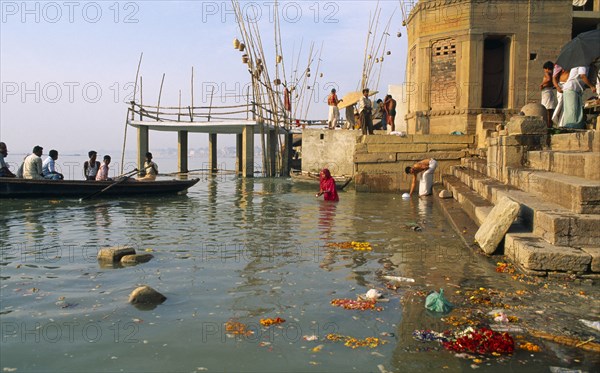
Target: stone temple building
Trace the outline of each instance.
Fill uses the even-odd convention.
[[[540,101],[540,85],[543,75],[542,65],[547,61],[554,61],[564,44],[580,33],[598,28],[600,21],[600,0],[419,0],[412,7],[405,20],[408,37],[408,50],[406,72],[406,82],[402,102],[405,106],[407,130],[409,134],[447,134],[457,131],[467,134],[477,134],[485,123],[504,122],[520,110],[525,104]]]

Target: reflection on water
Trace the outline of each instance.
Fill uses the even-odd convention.
[[[417,290],[426,292],[444,286],[451,300],[461,297],[452,291],[464,287],[501,287],[509,291],[516,288],[510,277],[495,273],[493,261],[468,251],[443,218],[431,198],[404,200],[394,195],[341,192],[338,204],[316,200],[314,188],[295,185],[286,179],[238,179],[227,175],[207,176],[186,195],[114,200],[3,200],[0,221],[0,250],[2,335],[0,353],[3,367],[20,371],[107,371],[229,371],[377,371],[380,363],[389,371],[415,371],[425,369],[470,370],[470,360],[459,360],[446,351],[418,352],[422,346],[410,336],[416,328],[443,328],[442,320],[423,311],[422,297],[409,298]],[[140,252],[151,252],[155,259],[132,267],[100,266],[95,257],[100,247],[130,245]],[[330,306],[332,298],[354,298],[372,288],[383,290],[389,300],[381,312],[344,310]],[[543,359],[531,360],[525,352],[503,362],[492,362],[488,370],[548,369],[548,365],[565,363],[561,351],[543,350]],[[139,284],[148,284],[167,296],[166,302],[151,310],[140,310],[127,303],[128,294]],[[360,337],[376,336],[389,342],[375,349],[351,349],[324,339],[328,332]],[[416,283],[404,285],[395,292],[386,289],[380,275],[413,277]],[[232,319],[247,325],[255,333],[231,338],[223,324]],[[371,242],[373,251],[343,250],[325,244],[348,241]],[[570,366],[592,367],[595,361],[588,355],[569,352]],[[260,318],[286,318],[284,325],[265,328],[259,325]],[[561,312],[577,320],[568,305],[561,305]],[[317,342],[303,340],[307,335],[317,335]],[[319,353],[311,350],[322,343],[323,347]]]

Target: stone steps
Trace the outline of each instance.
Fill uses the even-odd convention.
[[[586,152],[590,151],[595,152],[600,152],[600,136],[599,131],[586,131],[582,132],[551,135],[551,149],[555,151],[575,151]]]
[[[547,201],[553,201],[575,213],[584,214],[600,214],[600,181],[590,180],[575,176],[566,175],[554,172],[533,170],[520,167],[507,167],[509,184],[519,189],[536,195]]]
[[[470,168],[479,172],[485,175],[487,175],[487,160],[483,158],[471,157],[473,158],[465,158],[461,159],[461,165]]]
[[[600,181],[600,152],[583,152],[545,150],[541,151],[528,151],[528,162],[527,166],[532,169],[559,173],[565,175],[575,176],[591,180]]]
[[[600,246],[600,215],[590,214],[576,214],[559,205],[518,189],[513,186],[506,185],[475,170],[464,167],[452,167],[453,176],[459,180],[467,187],[491,204],[495,205],[501,197],[506,196],[520,204],[519,221],[527,230],[542,238],[551,244],[577,247],[586,246]]]
[[[525,274],[540,276],[567,276],[574,275],[585,278],[600,279],[600,245],[591,245],[583,247],[572,247],[562,244],[551,244],[539,236],[525,225],[527,215],[532,216],[531,212],[526,212],[531,206],[521,206],[520,217],[511,227],[505,237],[504,244],[504,255],[517,265]],[[485,199],[454,175],[444,175],[443,180],[444,187],[453,192],[454,199],[460,202],[461,207],[473,221],[480,225],[493,207],[492,203]],[[491,182],[487,185],[495,199],[501,198],[504,194],[516,200],[517,193],[525,193],[511,187],[495,191]],[[540,214],[548,214],[548,211],[538,211],[534,209],[533,216],[537,218]],[[482,189],[484,182],[473,181],[475,185],[479,184]],[[473,175],[474,170],[465,170],[465,173]],[[566,210],[558,206],[558,210]],[[545,201],[538,200],[539,204]]]
[[[524,269],[526,273],[534,275],[543,275],[554,272],[569,273],[585,277],[590,277],[597,278],[600,271],[600,248],[596,247],[582,249],[569,247],[552,245],[531,233],[517,232],[510,232],[505,235],[504,254]]]
[[[444,187],[453,193],[453,198],[460,203],[463,209],[467,214],[477,225],[481,225],[485,218],[493,208],[493,204],[483,198],[476,192],[471,189],[457,177],[453,175],[445,174],[442,178]]]

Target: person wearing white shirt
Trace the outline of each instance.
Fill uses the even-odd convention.
[[[358,103],[358,110],[360,118],[361,126],[363,135],[368,135],[366,134],[373,135],[372,110],[372,101],[368,98],[369,94],[369,90],[370,89],[366,88],[362,90],[363,96]]]
[[[584,128],[585,124],[585,119],[583,111],[583,93],[585,88],[584,85],[588,86],[594,92],[596,92],[596,87],[587,79],[588,68],[583,66],[571,68],[569,76],[562,89],[563,91],[563,119],[564,127],[573,128]]]
[[[58,152],[55,150],[50,150],[49,157],[44,160],[42,167],[42,173],[45,179],[56,180],[61,180],[64,178],[62,174],[56,171],[55,166],[55,162],[58,158]]]

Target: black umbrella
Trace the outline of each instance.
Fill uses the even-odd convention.
[[[585,66],[589,66],[596,58],[600,57],[600,30],[594,30],[579,34],[573,39],[564,45],[556,61],[557,64],[567,71],[574,67]]]

